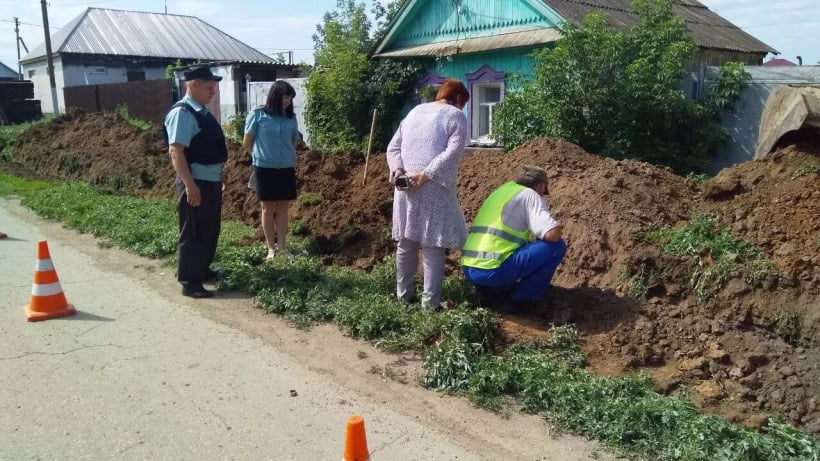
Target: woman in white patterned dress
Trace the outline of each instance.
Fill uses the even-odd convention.
[[[458,169],[467,138],[467,121],[463,109],[469,99],[469,94],[462,82],[456,79],[447,79],[438,91],[435,102],[418,105],[406,116],[390,143],[386,155],[392,184],[399,177],[407,175],[409,188],[402,190],[397,187],[394,193],[392,235],[397,242],[397,297],[410,304],[414,298],[414,279],[418,265],[418,252],[422,248],[424,285],[421,302],[424,308],[439,310],[445,263],[445,249],[450,248],[460,249],[466,240],[467,230],[463,214],[457,202],[456,187]]]

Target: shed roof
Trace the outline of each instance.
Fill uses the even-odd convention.
[[[6,65],[0,61],[0,79],[10,79],[8,78],[16,79],[18,78],[18,74],[16,70],[14,70]]]
[[[196,17],[157,13],[93,8],[88,9],[52,35],[52,50],[54,54],[65,53],[183,59],[199,59],[205,61],[220,61],[273,62],[273,59]],[[35,61],[45,56],[45,44],[40,44],[23,58],[22,62]]]
[[[797,64],[793,62],[786,59],[780,58],[775,58],[777,59],[772,59],[763,63],[762,65],[765,66],[797,66]]]
[[[708,8],[697,0],[679,0],[673,7],[674,13],[683,19],[691,36],[699,46],[703,48],[736,51],[751,53],[779,53],[778,51],[752,36]],[[618,30],[627,31],[637,22],[630,0],[542,0],[565,19],[579,25],[590,12],[601,11],[607,14],[607,24]]]

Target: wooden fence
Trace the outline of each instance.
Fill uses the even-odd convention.
[[[88,112],[103,111],[112,111],[120,105],[126,104],[130,116],[155,123],[162,123],[166,114],[173,103],[172,82],[168,80],[146,80],[121,83],[67,87],[63,88],[66,108],[78,108]]]

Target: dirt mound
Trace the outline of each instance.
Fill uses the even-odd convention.
[[[82,180],[99,186],[107,190],[143,196],[169,197],[173,195],[173,173],[160,128],[155,127],[145,130],[133,126],[116,113],[88,114],[74,111],[50,122],[35,125],[20,136],[16,142],[13,154],[13,162],[29,170],[36,176],[47,179],[59,179]]]
[[[594,369],[604,374],[624,374],[640,368],[652,374],[660,392],[673,392],[684,385],[702,408],[751,425],[761,422],[761,414],[779,414],[791,422],[820,433],[820,245],[820,193],[817,189],[820,147],[813,145],[785,146],[767,158],[735,166],[700,186],[665,169],[634,161],[614,161],[589,154],[570,142],[541,138],[506,154],[493,150],[468,150],[460,168],[458,199],[469,223],[484,199],[496,187],[517,175],[525,163],[546,166],[550,180],[549,208],[564,224],[569,251],[543,304],[529,316],[503,319],[503,339],[511,342],[542,335],[551,323],[576,322]],[[393,199],[383,153],[369,158],[367,182],[363,184],[364,157],[353,153],[328,156],[308,151],[300,152],[297,168],[300,196],[290,211],[302,230],[316,238],[327,262],[368,268],[394,250],[389,233]],[[112,189],[145,196],[171,197],[173,175],[159,130],[141,131],[115,115],[75,114],[32,129],[19,139],[12,159],[32,167],[40,176],[81,179]],[[690,285],[692,271],[700,263],[692,258],[666,256],[642,237],[645,230],[658,225],[681,226],[702,211],[719,216],[736,237],[758,244],[776,266],[763,278],[750,277],[741,270],[733,271],[707,301],[699,300]],[[239,146],[232,145],[226,169],[225,216],[259,227],[259,205],[246,183],[251,169],[240,164]],[[646,302],[628,298],[624,274],[653,270],[658,278],[646,287]],[[784,341],[783,327],[797,328],[803,338]],[[451,252],[449,269],[457,270],[457,252]]]

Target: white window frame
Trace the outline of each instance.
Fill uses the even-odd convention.
[[[473,85],[473,94],[474,100],[473,104],[472,131],[474,139],[478,139],[485,135],[492,139],[492,122],[494,109],[495,105],[503,100],[503,85],[499,82],[492,82],[490,83],[478,83]],[[481,90],[487,88],[497,88],[499,91],[499,101],[487,102],[481,100]],[[479,133],[481,125],[481,118],[482,114],[481,107],[488,107],[488,133]]]

